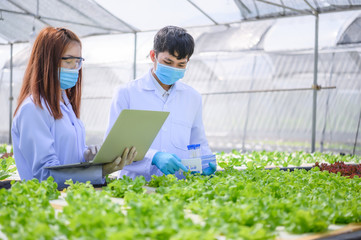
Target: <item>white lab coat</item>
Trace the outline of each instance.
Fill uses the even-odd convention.
[[[45,102],[42,99],[42,109],[34,104],[31,96],[25,99],[13,120],[12,129],[13,148],[16,165],[20,176],[22,180],[29,180],[35,178],[41,180],[46,180],[49,176],[53,176],[60,188],[65,187],[64,182],[68,179],[81,182],[91,181],[92,184],[101,184],[105,182],[102,176],[102,167],[98,166],[86,168],[78,168],[58,170],[49,170],[44,167],[83,162],[83,152],[87,147],[85,144],[85,132],[83,124],[76,116],[68,99],[64,91],[62,91],[63,98],[65,103],[60,103],[61,111],[63,115],[62,119],[55,120],[51,115],[46,106]]]
[[[174,84],[166,101],[153,83],[154,79],[150,71],[142,77],[127,84],[117,89],[112,101],[110,112],[109,122],[106,133],[106,136],[115,122],[118,116],[123,109],[149,110],[158,111],[166,111],[171,112],[160,131],[153,142],[144,159],[127,166],[120,172],[119,177],[126,175],[133,178],[142,174],[148,182],[153,174],[159,176],[163,174],[155,165],[151,165],[152,159],[156,152],[160,151],[175,154],[181,158],[189,158],[187,149],[187,145],[192,144],[201,144],[201,149],[202,155],[207,155],[212,153],[208,145],[202,120],[202,104],[201,95],[191,87],[179,81]],[[176,176],[182,178],[177,172]]]

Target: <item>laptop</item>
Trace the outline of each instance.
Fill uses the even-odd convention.
[[[137,155],[134,161],[138,161],[142,160],[168,116],[170,112],[141,110],[136,110],[124,109],[119,115],[97,154],[92,161],[70,164],[44,167],[48,169],[59,169],[81,167],[87,167],[95,165],[100,165],[114,161],[119,156],[121,156],[125,148],[134,146],[136,147]]]

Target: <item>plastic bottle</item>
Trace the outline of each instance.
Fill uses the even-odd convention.
[[[190,159],[189,160],[194,164],[191,166],[196,166],[197,171],[193,171],[196,172],[202,173],[205,169],[210,167],[209,164],[210,163],[214,163],[212,164],[217,165],[216,159],[216,155],[213,154],[209,155],[202,156],[201,153],[200,144],[192,144],[194,145],[189,145],[187,146],[189,154]]]
[[[202,173],[202,164],[201,155],[200,144],[193,144],[187,146],[189,155],[189,159],[182,159],[182,164],[188,168],[188,170],[194,173]]]
[[[187,147],[188,149],[190,159],[191,158],[200,158],[201,156],[200,144],[191,144],[193,145],[188,145]]]

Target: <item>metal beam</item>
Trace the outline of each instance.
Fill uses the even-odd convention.
[[[84,17],[95,24],[96,24],[100,27],[102,27],[102,25],[98,22],[100,21],[95,21],[94,18],[91,18],[87,15],[82,12],[84,11],[81,11],[77,8],[75,8],[71,5],[67,3],[62,0],[59,0],[61,3],[73,10],[78,14]]]
[[[12,126],[12,112],[13,94],[13,45],[11,42],[10,47],[10,88],[9,105],[9,144],[12,144],[11,130]]]
[[[47,22],[40,20],[38,13],[39,9],[39,3],[37,0],[37,14],[35,15],[36,14],[32,14],[30,15],[34,17],[34,19],[36,18],[41,22],[47,25],[50,25]],[[25,9],[16,3],[15,3],[10,0],[9,1],[10,3],[15,6],[21,10],[25,11],[24,12],[23,15],[29,15],[30,13]],[[20,12],[6,10],[2,10],[7,12],[10,13],[18,13]]]
[[[92,2],[100,8],[107,12],[108,14],[112,16],[123,24],[127,26],[127,27],[132,30],[131,31],[132,33],[139,32],[141,31],[138,29],[126,22],[114,15],[107,10],[101,5],[96,2],[95,0],[91,0]]]
[[[311,8],[314,13],[318,11],[306,0],[303,1],[310,7],[310,10]]]
[[[318,0],[313,0],[314,3],[317,9],[319,9],[319,7]]]
[[[286,9],[283,7],[281,8],[283,8],[283,15],[287,14],[286,13]],[[284,7],[284,2],[281,0],[280,1],[281,3]]]
[[[345,6],[346,5],[340,6],[333,4],[331,4],[329,5],[337,9],[341,10],[345,9],[342,7],[351,8],[352,8],[352,5],[350,6],[351,5]]]
[[[356,151],[356,148],[358,137],[360,127],[361,115],[361,109],[360,112],[359,117],[358,124],[356,132],[355,140],[352,154],[355,155]]]
[[[310,88],[297,88],[279,89],[271,89],[257,90],[239,91],[218,92],[202,93],[200,94],[203,95],[219,95],[236,94],[255,93],[260,93],[277,92],[281,92],[300,91],[314,90],[314,88],[312,87]],[[326,89],[336,89],[336,86],[323,87],[319,86],[317,89],[317,90]]]
[[[319,23],[319,16],[317,12],[314,13],[316,13],[315,18],[315,38],[314,57],[314,75],[313,84],[314,88],[313,93],[313,98],[312,117],[312,128],[311,147],[311,153],[315,152],[316,132],[317,109],[317,93],[318,89],[316,88],[317,84],[318,70],[318,43]]]
[[[269,19],[273,19],[278,18],[276,19],[293,17],[306,16],[313,15],[313,13],[311,12],[305,11],[305,12],[297,14],[292,14],[281,16],[283,15],[272,16],[268,16],[259,18],[255,18],[255,17],[242,20],[243,21],[228,22],[223,24],[230,24],[246,22],[253,21],[265,20]],[[326,13],[332,13],[343,12],[352,11],[361,10],[361,6],[354,6],[351,8],[334,9],[332,10],[320,11],[319,14]]]
[[[282,92],[301,91],[305,91],[314,90],[314,88],[293,88],[289,89],[273,89],[257,90],[237,91],[221,92],[217,92],[201,93],[202,96],[217,95],[239,94],[255,93],[259,93],[278,92]],[[110,99],[113,97],[106,96],[102,96],[100,97],[85,97],[81,99]],[[336,89],[336,86],[322,87],[320,85],[319,90],[325,89],[326,90]]]
[[[216,25],[218,25],[220,24],[216,21],[205,12],[197,5],[190,0],[186,0],[194,7],[204,15]]]
[[[260,17],[256,17],[244,19],[240,21],[234,21],[230,22],[222,23],[222,25],[227,25],[245,22],[246,21],[258,21],[263,18],[264,20],[269,19],[289,17],[294,17],[308,15],[312,15],[312,12],[308,11],[295,9],[287,6],[275,3],[270,2],[265,0],[254,0],[256,1],[265,3],[298,12],[298,15],[292,14],[281,16],[283,15],[272,16]],[[152,32],[160,30],[158,29],[154,29],[140,30],[134,27],[120,19],[110,13],[95,1],[93,0],[89,0],[93,2],[105,11],[106,11],[115,18],[132,30],[128,32],[122,31],[118,29],[108,28],[85,24],[75,22],[71,22],[59,19],[53,19],[42,17],[36,19],[47,19],[62,22],[68,22],[73,24],[91,27],[98,28],[105,30],[116,31],[114,32],[123,33],[146,32]],[[328,13],[341,12],[350,11],[361,10],[361,5],[354,5],[350,6],[338,6],[338,9],[328,9],[324,11],[320,9],[319,13]],[[18,12],[5,9],[0,9],[0,11],[11,13],[36,17],[36,15],[30,13]],[[188,29],[204,27],[210,27],[215,25],[213,24],[207,24],[188,27],[190,26],[185,27]],[[98,35],[102,35],[100,34],[87,35],[87,36]],[[236,0],[234,1],[241,2],[240,0]],[[51,25],[46,23],[44,24]],[[18,42],[21,43],[23,42]]]
[[[39,0],[37,0],[37,12],[36,12],[39,17],[39,9],[40,3],[39,5]]]
[[[98,26],[96,25],[88,24],[77,22],[54,18],[48,17],[38,16],[34,14],[27,12],[20,12],[9,10],[4,9],[0,9],[0,11],[6,12],[9,13],[23,15],[27,16],[31,16],[37,19],[47,25],[51,25],[50,26],[52,25],[42,20],[48,20],[66,23],[83,26],[96,28],[99,29],[110,31],[115,31],[121,33],[132,33],[130,32],[125,32],[121,30],[112,28]]]
[[[260,15],[259,10],[257,5],[255,1],[253,1],[254,6],[256,10],[258,20],[260,17],[259,18]]]
[[[9,45],[10,43],[17,44],[23,43],[27,43],[30,41],[18,41],[10,42],[8,39],[7,41],[9,42],[5,43],[0,43],[0,47],[1,46]]]
[[[307,16],[312,15],[312,12],[306,11],[297,15],[288,15],[280,16],[282,15],[274,16],[270,16],[258,18],[252,17],[254,18],[249,18],[238,21],[234,21],[226,22],[219,25],[228,25],[237,24],[245,22],[252,22],[256,21],[273,19],[277,18],[279,19],[283,18],[287,18],[303,16]],[[348,9],[336,10],[331,10],[323,12],[319,12],[320,14],[323,13],[328,13],[341,12],[350,11],[361,10],[361,6],[356,6],[358,7],[353,7]],[[205,24],[203,25],[184,26],[184,28],[189,29],[195,29],[205,27],[209,27],[216,26],[213,24]],[[156,32],[160,29],[157,28],[156,29],[152,29],[142,30],[137,31],[139,34],[139,32],[143,33],[152,32]],[[91,35],[87,35],[87,36],[104,35],[102,34],[92,34]]]
[[[308,14],[312,14],[314,13],[305,10],[301,10],[293,8],[283,5],[271,2],[264,0],[254,0],[256,1],[271,5],[276,6],[281,8],[285,8],[293,11],[305,14],[305,13]]]
[[[247,13],[250,14],[251,12],[249,8],[241,1],[243,0],[234,0],[234,1],[236,5],[240,11],[243,18],[246,19],[247,19]]]

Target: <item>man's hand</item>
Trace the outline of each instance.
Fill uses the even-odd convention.
[[[181,159],[179,159],[179,157],[174,154],[172,154],[164,152],[157,152],[154,156],[152,160],[152,165],[156,165],[161,172],[167,175],[169,174],[173,174],[180,169],[181,169],[186,172],[189,170],[181,163]]]
[[[202,175],[211,175],[215,173],[217,169],[217,165],[211,162],[209,163],[209,167],[205,168],[202,173]]]

